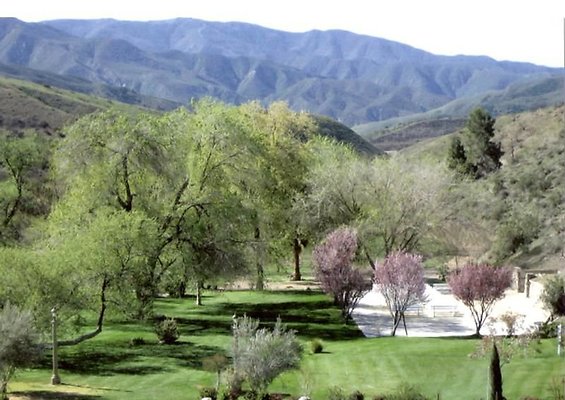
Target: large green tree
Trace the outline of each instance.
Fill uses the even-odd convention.
[[[316,128],[311,117],[305,113],[296,113],[290,110],[287,104],[282,102],[275,102],[265,109],[257,103],[250,103],[239,108],[251,128],[249,132],[253,142],[248,163],[244,164],[247,169],[246,179],[243,185],[248,204],[255,212],[254,218],[255,226],[253,241],[256,258],[256,289],[262,289],[264,285],[264,264],[269,260],[277,260],[282,255],[287,254],[287,249],[292,248],[294,261],[294,279],[300,280],[300,254],[307,239],[302,230],[300,219],[295,214],[294,206],[300,195],[304,192],[306,175],[309,165],[308,153],[304,145],[312,136]]]
[[[240,134],[244,127],[233,108],[209,101],[194,104],[192,112],[181,110],[159,116],[144,114],[132,116],[112,111],[84,118],[69,128],[56,153],[55,170],[61,196],[59,218],[53,222],[62,226],[82,225],[97,215],[99,210],[110,210],[128,213],[136,212],[142,219],[149,221],[157,227],[152,239],[145,242],[144,261],[128,282],[136,294],[140,317],[149,309],[164,274],[183,258],[187,261],[187,247],[202,260],[213,241],[216,253],[242,251],[224,240],[216,240],[217,228],[222,220],[230,232],[246,226],[245,210],[234,194],[238,176],[238,167],[246,156],[245,135]]]

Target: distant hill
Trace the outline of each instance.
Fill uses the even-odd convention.
[[[57,75],[53,73],[26,68],[0,64],[0,76],[22,80],[25,80],[40,84],[46,87],[55,87],[65,89],[70,91],[102,97],[107,99],[151,109],[163,111],[172,110],[182,105],[180,103],[151,96],[144,95],[124,87],[119,87],[101,84],[95,84],[87,80],[78,77]]]
[[[541,77],[522,80],[509,85],[506,89],[499,91],[492,91],[479,95],[466,97],[455,100],[443,106],[424,113],[418,114],[355,126],[354,130],[376,146],[384,150],[392,150],[402,148],[421,140],[451,133],[462,127],[467,116],[475,108],[480,106],[486,109],[494,116],[511,114],[565,103],[565,75],[559,76]]]
[[[328,117],[322,116],[313,116],[314,119],[318,127],[318,133],[322,136],[326,136],[334,139],[339,142],[347,143],[354,149],[360,153],[365,155],[372,156],[383,153],[382,149],[372,144],[346,126]]]
[[[142,110],[138,106],[114,101],[100,97],[58,88],[43,84],[9,78],[0,78],[0,129],[18,133],[31,129],[52,136],[59,136],[63,126],[72,122],[84,115],[110,108],[120,108],[128,112],[136,112]],[[381,151],[344,125],[327,117],[319,116],[313,116],[314,120],[318,126],[318,134],[330,137],[340,142],[348,144],[360,153],[371,156],[382,153]]]
[[[131,22],[111,20],[61,20],[38,23],[25,23],[13,18],[0,18],[0,63],[17,68],[23,67],[127,91],[128,96],[136,94],[186,104],[190,99],[210,96],[235,104],[257,99],[267,103],[277,100],[286,100],[293,109],[328,116],[350,126],[420,113],[435,109],[461,98],[481,95],[494,90],[504,90],[515,82],[536,77],[550,77],[560,70],[524,63],[498,62],[486,57],[438,56],[392,41],[340,31],[313,31],[302,33],[289,33],[241,23],[221,23],[187,19],[146,22]]]
[[[29,82],[4,78],[0,78],[0,129],[16,132],[22,132],[27,129],[32,129],[46,134],[50,136],[58,135],[63,125],[69,123],[86,114],[109,107],[110,103],[104,100],[59,89],[40,85]]]

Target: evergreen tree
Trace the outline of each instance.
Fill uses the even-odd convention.
[[[457,137],[453,140],[449,151],[448,162],[449,167],[479,179],[500,168],[501,164],[500,160],[503,154],[500,143],[493,140],[495,132],[494,126],[496,121],[488,112],[481,108],[477,108],[470,114],[461,137]]]

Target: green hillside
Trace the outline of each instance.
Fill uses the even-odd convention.
[[[112,102],[97,98],[50,87],[23,81],[6,78],[0,78],[0,128],[11,131],[21,131],[25,129],[34,129],[50,135],[56,134],[64,124],[71,122],[83,115],[109,107]]]
[[[140,109],[133,105],[96,96],[58,88],[47,84],[40,84],[12,78],[0,77],[0,129],[20,133],[27,129],[31,129],[51,136],[59,134],[63,126],[70,123],[87,114],[111,108],[119,108],[134,111]],[[314,116],[320,135],[330,137],[340,142],[346,143],[362,154],[373,155],[382,152],[346,126],[330,118],[321,116]],[[156,103],[158,113],[164,103]]]
[[[463,180],[454,191],[460,194],[454,204],[458,216],[465,217],[468,241],[482,242],[483,247],[470,255],[489,259],[490,261],[507,263],[527,269],[556,269],[563,266],[563,255],[565,251],[565,125],[565,106],[539,109],[535,111],[501,116],[497,118],[495,139],[501,142],[504,153],[501,169],[484,180]],[[452,134],[443,137],[428,139],[403,149],[399,154],[409,162],[445,163]]]

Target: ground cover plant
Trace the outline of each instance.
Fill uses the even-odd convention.
[[[345,393],[362,392],[366,397],[393,393],[407,383],[433,399],[439,394],[442,399],[477,399],[486,396],[489,360],[469,357],[477,345],[477,340],[466,338],[406,338],[400,337],[364,338],[354,325],[344,325],[338,308],[322,293],[315,291],[226,291],[222,292],[205,292],[205,306],[196,307],[192,299],[159,299],[156,303],[157,315],[175,318],[178,323],[180,337],[175,345],[158,344],[152,321],[134,323],[110,319],[107,328],[96,338],[74,347],[62,349],[60,359],[60,373],[64,385],[54,387],[49,385],[51,373],[49,357],[45,357],[39,365],[16,376],[10,386],[12,397],[29,399],[52,398],[94,399],[122,399],[126,397],[139,400],[159,398],[182,399],[196,399],[201,387],[215,387],[217,374],[204,366],[204,360],[216,354],[230,356],[232,315],[245,315],[262,320],[260,325],[272,327],[279,316],[289,329],[294,329],[304,345],[317,338],[324,341],[324,352],[317,354],[305,354],[299,370],[284,373],[269,386],[270,393],[284,393],[296,396],[308,394],[315,399],[326,399],[331,387],[339,386]],[[555,357],[554,340],[543,340],[538,353],[516,358],[502,368],[505,396],[510,399],[522,398],[527,395],[550,399],[552,384],[561,379],[565,360]],[[135,345],[130,341],[142,337],[144,344]]]

